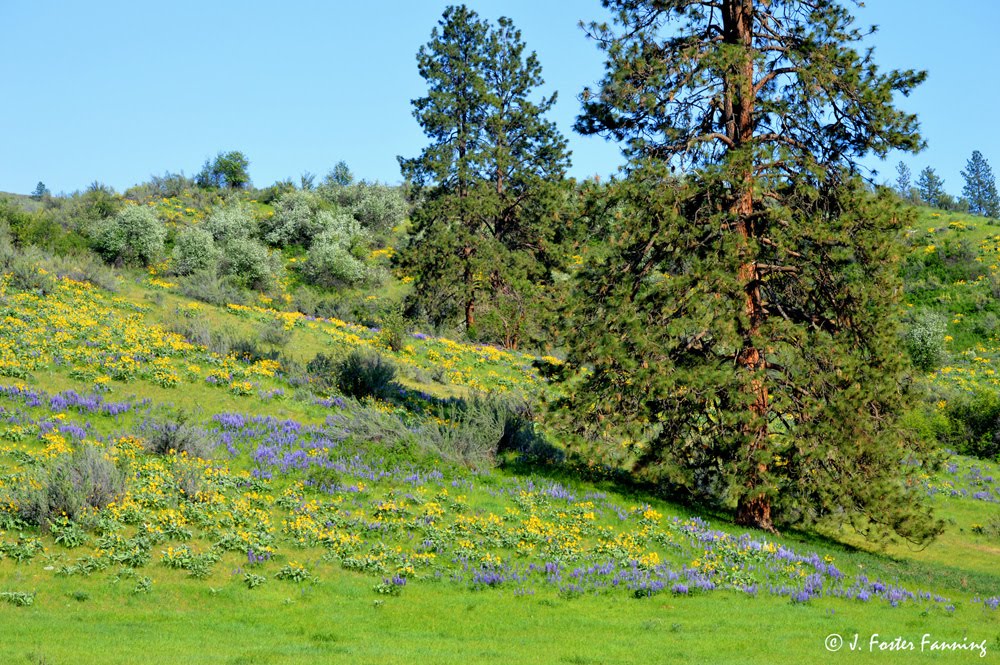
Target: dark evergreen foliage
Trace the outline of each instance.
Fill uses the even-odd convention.
[[[967,163],[966,170],[961,172],[965,182],[962,195],[969,201],[969,211],[974,214],[995,218],[1000,217],[1000,201],[991,167],[980,151],[976,150],[972,154]]]
[[[568,317],[569,359],[581,370],[564,384],[567,425],[594,441],[622,439],[636,451],[639,468],[671,485],[734,507],[738,523],[773,530],[772,519],[787,523],[846,519],[872,537],[894,533],[923,542],[940,529],[908,484],[917,450],[897,421],[905,399],[898,321],[897,233],[905,216],[894,196],[870,189],[855,173],[856,160],[864,154],[918,149],[917,120],[893,106],[894,93],[908,93],[925,75],[912,71],[884,73],[851,46],[863,37],[839,2],[725,0],[710,3],[693,0],[604,0],[616,25],[591,24],[588,31],[607,54],[606,73],[598,91],[585,91],[578,129],[622,141],[631,160],[627,179],[610,186],[599,206],[617,211],[610,246],[583,266]]]
[[[927,205],[938,208],[946,208],[949,198],[944,189],[944,181],[936,173],[933,168],[928,166],[920,172],[917,182],[917,186],[921,201]]]
[[[422,203],[412,215],[415,227],[411,245],[402,257],[402,268],[415,277],[415,305],[437,325],[464,319],[466,330],[515,347],[533,322],[534,305],[542,301],[551,258],[551,226],[560,191],[559,186],[569,162],[565,139],[545,116],[555,101],[555,95],[532,102],[533,91],[542,84],[541,67],[534,53],[527,54],[519,32],[506,17],[493,26],[464,6],[449,7],[426,45],[418,53],[418,69],[428,84],[428,95],[413,101],[415,115],[431,142],[418,157],[400,160],[403,175],[413,183]]]

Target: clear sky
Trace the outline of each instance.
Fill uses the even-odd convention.
[[[308,171],[322,177],[337,161],[345,160],[358,177],[392,183],[400,181],[396,155],[415,156],[427,142],[411,113],[410,100],[425,94],[426,87],[416,70],[415,55],[449,3],[445,0],[384,0],[380,2],[286,0],[280,4],[261,0],[144,2],[140,0],[0,0],[0,79],[5,87],[0,112],[0,191],[28,193],[42,180],[53,192],[72,192],[97,180],[121,190],[165,171],[196,173],[205,160],[224,150],[240,150],[250,159],[250,175],[258,187]],[[1000,133],[996,129],[1000,92],[992,73],[1000,63],[1000,42],[993,33],[1000,17],[1000,3],[984,0],[874,0],[855,12],[862,24],[879,23],[875,60],[885,67],[927,69],[931,77],[902,107],[919,115],[929,148],[917,155],[892,155],[886,164],[869,163],[881,172],[880,180],[894,180],[896,162],[903,157],[915,175],[927,164],[934,167],[952,194],[961,193],[961,171],[972,151],[978,149],[1000,169]],[[604,18],[599,0],[472,0],[466,3],[487,20],[509,15],[541,62],[547,91],[558,90],[560,99],[551,117],[570,140],[576,177],[612,174],[622,162],[618,146],[594,137],[579,137],[571,131],[581,89],[598,81],[603,71],[601,54],[578,26],[578,21]]]

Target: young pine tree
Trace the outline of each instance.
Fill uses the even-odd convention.
[[[967,163],[966,170],[961,172],[965,182],[962,195],[969,201],[969,211],[974,214],[995,218],[1000,217],[1000,202],[993,173],[987,161],[980,151],[976,150],[972,154]]]
[[[904,162],[900,161],[897,165],[897,169],[896,190],[900,197],[907,200],[911,197],[912,177],[911,170]]]
[[[855,175],[854,164],[864,154],[920,148],[916,119],[893,106],[894,93],[908,93],[925,75],[911,71],[884,73],[851,46],[862,37],[839,2],[791,0],[603,0],[615,18],[615,25],[591,24],[588,31],[607,55],[606,72],[598,91],[585,91],[578,129],[623,141],[630,160],[628,177],[609,188],[617,223],[609,249],[582,269],[569,315],[569,359],[586,368],[564,385],[570,424],[588,437],[623,436],[639,443],[639,467],[693,493],[709,495],[735,508],[737,523],[773,531],[774,523],[848,519],[871,536],[894,532],[915,541],[925,541],[939,529],[906,481],[913,448],[896,420],[903,404],[897,318],[899,289],[895,238],[903,217],[895,198],[882,191],[874,193]]]
[[[436,324],[462,318],[468,332],[476,326],[478,311],[487,306],[496,340],[515,347],[530,316],[521,306],[539,300],[528,292],[547,278],[547,221],[569,162],[565,139],[545,116],[555,101],[555,95],[532,102],[533,91],[542,84],[541,67],[534,53],[527,54],[520,33],[506,17],[493,26],[463,5],[447,8],[429,43],[418,51],[418,68],[428,84],[428,96],[413,100],[414,115],[432,142],[415,158],[399,160],[404,176],[414,184],[423,201],[413,214],[415,228],[411,244],[401,257],[402,268],[415,277],[415,301]]]
[[[917,186],[921,200],[925,204],[937,208],[943,208],[950,198],[946,193],[944,189],[944,181],[936,173],[933,168],[928,166],[920,172],[917,182]]]

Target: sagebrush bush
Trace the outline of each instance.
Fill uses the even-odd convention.
[[[329,393],[336,389],[337,385],[336,371],[338,363],[336,359],[323,353],[319,353],[306,364],[306,372],[313,387],[317,392],[324,393]]]
[[[16,490],[13,498],[20,518],[29,524],[44,527],[63,515],[73,521],[85,507],[101,509],[122,496],[125,490],[124,476],[102,449],[93,446],[85,445],[74,450],[72,454],[58,459],[50,466],[45,468],[35,484],[27,484]]]
[[[94,248],[106,262],[118,265],[147,266],[159,259],[163,252],[166,230],[163,224],[147,206],[128,205],[113,216],[99,223],[96,227],[92,241]]]
[[[163,419],[145,421],[137,427],[137,433],[143,440],[145,449],[154,454],[178,454],[185,453],[190,456],[205,459],[210,459],[217,444],[207,431],[191,423],[188,417],[182,412]]]
[[[248,300],[246,292],[232,278],[219,276],[213,269],[207,269],[190,275],[180,280],[178,287],[181,295],[210,304],[223,307],[228,303],[237,304],[247,304]]]
[[[292,331],[286,327],[282,321],[272,321],[263,325],[257,329],[257,337],[261,343],[281,352],[291,341],[292,337]]]
[[[354,351],[338,364],[336,370],[336,382],[339,389],[346,395],[357,398],[371,397],[379,399],[388,399],[399,394],[400,386],[395,380],[396,374],[395,364],[376,353],[369,353]]]
[[[230,353],[239,360],[246,363],[251,364],[264,360],[277,360],[281,354],[279,349],[269,348],[263,344],[259,338],[244,338],[246,337],[233,340],[230,345]]]
[[[15,252],[5,270],[10,276],[10,285],[17,290],[34,292],[45,295],[51,292],[54,287],[53,275],[48,271],[44,269],[49,257],[42,251],[34,247],[29,247],[21,252]]]
[[[527,403],[496,395],[490,395],[466,400],[455,400],[440,405],[438,416],[444,423],[428,423],[418,431],[418,441],[434,450],[441,456],[474,468],[480,468],[495,465],[503,453],[513,453],[525,458],[555,460],[561,459],[562,453],[547,444],[535,433],[531,413]]]
[[[239,333],[225,326],[220,329],[213,328],[210,322],[201,317],[187,318],[180,316],[172,321],[168,326],[169,330],[180,335],[193,344],[204,347],[210,352],[222,357],[228,356],[231,352],[234,340],[239,338]]]
[[[107,291],[114,292],[119,291],[120,281],[115,271],[101,262],[90,251],[84,251],[71,254],[54,256],[46,264],[46,270],[58,277],[67,277],[75,281],[88,282]]]

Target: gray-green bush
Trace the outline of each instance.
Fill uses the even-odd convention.
[[[391,362],[374,352],[354,350],[345,358],[338,360],[322,354],[317,354],[307,365],[307,371],[314,387],[321,391],[328,392],[335,387],[347,396],[359,399],[370,397],[385,399],[398,395],[401,387],[396,381],[396,368]]]
[[[100,509],[122,496],[125,490],[125,480],[123,475],[101,448],[85,445],[74,450],[72,454],[61,458],[42,470],[35,488],[27,484],[15,490],[13,498],[20,518],[30,525],[44,526],[64,515],[71,520],[75,519],[82,509],[89,507]]]
[[[156,261],[163,253],[166,230],[163,224],[147,206],[128,205],[113,216],[98,223],[95,228],[92,240],[94,249],[109,263],[120,265],[135,265],[146,266]]]
[[[201,271],[215,268],[219,258],[219,253],[215,246],[214,239],[212,233],[206,229],[195,227],[187,227],[178,232],[172,255],[174,260],[173,267],[176,274],[184,276]]]
[[[207,431],[200,427],[191,423],[190,419],[182,412],[166,418],[143,422],[135,430],[143,438],[145,449],[154,454],[186,453],[190,456],[208,460],[211,457],[216,445]]]
[[[345,213],[320,212],[319,216],[324,229],[320,235],[315,238],[302,269],[303,275],[309,283],[326,288],[348,285],[355,285],[366,281],[371,275],[371,271],[363,259],[369,248],[370,236],[353,217]]]
[[[255,236],[258,230],[258,225],[252,209],[246,203],[235,201],[212,209],[205,220],[203,228],[211,234],[216,244],[221,245],[235,239],[248,239]]]
[[[274,287],[277,281],[283,273],[283,267],[279,257],[271,254],[262,243],[249,237],[229,239],[221,247],[220,272],[233,278],[235,282],[241,286],[257,290],[268,290]]]
[[[247,304],[247,295],[236,281],[228,277],[219,276],[214,269],[210,268],[192,274],[181,279],[178,287],[181,294],[189,298],[218,306],[224,306],[229,303],[236,304]]]
[[[545,443],[535,432],[530,411],[526,403],[498,395],[474,396],[468,400],[457,400],[440,406],[438,415],[445,423],[428,423],[418,431],[418,439],[420,443],[431,448],[445,458],[475,468],[481,468],[495,465],[504,453],[513,453],[525,458],[542,459],[557,461],[562,458],[562,452]]]
[[[285,247],[295,245],[309,247],[317,236],[324,230],[325,219],[319,215],[324,202],[312,192],[295,190],[284,194],[274,204],[274,215],[264,220],[261,225],[261,231],[266,242],[272,245]]]

